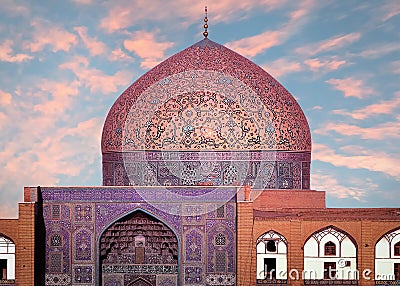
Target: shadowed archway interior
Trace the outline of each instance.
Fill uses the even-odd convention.
[[[100,252],[101,274],[102,285],[136,285],[154,285],[163,278],[173,279],[177,279],[178,271],[178,239],[171,229],[165,224],[156,218],[142,211],[136,211],[120,219],[111,225],[102,235],[100,241]]]

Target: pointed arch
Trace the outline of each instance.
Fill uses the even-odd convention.
[[[319,229],[315,231],[310,235],[307,238],[304,242],[304,244],[313,236],[318,239],[323,237],[327,235],[330,232],[334,232],[334,236],[338,238],[338,240],[343,240],[344,237],[348,237],[353,243],[356,247],[358,247],[357,242],[353,237],[353,236],[348,233],[348,232],[340,228],[333,225],[330,225]]]
[[[130,286],[152,286],[152,284],[148,281],[140,277],[139,278],[135,280],[129,284],[127,285]]]
[[[375,280],[386,281],[400,280],[400,226],[387,232],[380,237],[375,244]]]
[[[260,283],[268,283],[268,281],[272,283],[276,279],[287,279],[287,239],[281,234],[271,229],[271,230],[265,232],[258,237],[256,241],[257,279]]]
[[[157,275],[164,275],[162,274],[175,275],[179,279],[180,244],[179,237],[174,229],[162,219],[146,210],[140,208],[136,208],[120,216],[108,224],[101,232],[98,237],[99,281],[106,281],[110,276],[123,282],[123,278],[125,266],[130,269],[136,271],[135,273],[150,274],[146,272],[149,267],[141,267],[144,265],[161,265],[167,267],[157,267],[157,273],[150,273]],[[113,274],[115,266],[122,269]],[[145,281],[149,286],[152,282]]]
[[[329,225],[313,232],[305,241],[303,246],[304,256],[304,262],[305,280],[314,279],[312,280],[329,279],[334,278],[329,276],[331,273],[336,274],[336,279],[354,280],[358,279],[357,268],[357,253],[358,249],[356,241],[349,233],[333,225]],[[340,268],[345,271],[334,271]]]
[[[2,233],[0,233],[0,280],[11,280],[15,279],[15,249],[16,247],[14,242],[11,238],[6,235]]]
[[[236,244],[235,229],[230,225],[226,222],[220,222],[207,230],[206,236],[208,242],[215,246],[208,248],[207,257],[207,268],[210,272],[215,271],[212,269],[216,269],[216,272],[234,272],[235,258],[236,253],[233,250]],[[215,243],[220,242],[219,238],[222,238],[221,243],[222,241],[225,243],[219,244]]]

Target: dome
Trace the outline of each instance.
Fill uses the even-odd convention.
[[[278,81],[257,65],[233,51],[204,37],[203,40],[172,56],[149,71],[132,84],[116,101],[109,112],[104,125],[102,139],[103,167],[103,181],[105,185],[158,185],[195,185],[199,183],[226,184],[249,183],[271,188],[309,188],[309,173],[311,146],[311,135],[305,115],[294,98]],[[263,179],[254,172],[265,172]],[[231,170],[228,176],[226,169]]]

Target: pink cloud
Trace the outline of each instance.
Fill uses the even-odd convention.
[[[265,70],[273,76],[278,78],[286,74],[298,72],[302,70],[302,66],[299,62],[291,61],[283,58],[274,61],[270,63],[267,63],[262,66]]]
[[[7,115],[5,113],[1,112],[0,113],[0,131],[7,123]]]
[[[325,59],[316,58],[312,58],[312,59],[305,60],[304,62],[309,68],[312,72],[327,71],[337,70],[338,69],[342,66],[346,64],[346,60],[338,60],[334,58],[329,60]]]
[[[93,0],[73,0],[73,2],[79,5],[89,5],[93,3]]]
[[[354,42],[358,41],[360,39],[361,35],[360,33],[349,33],[351,34],[342,35],[338,35],[323,41],[316,43],[315,43],[302,47],[296,49],[296,52],[300,54],[311,56],[319,53],[324,52],[335,50],[344,47],[353,43]]]
[[[322,190],[327,192],[327,194],[338,198],[346,198],[351,197],[357,200],[361,200],[361,198],[366,194],[366,189],[361,187],[350,187],[339,184],[337,180],[333,175],[329,175],[318,173],[314,173],[312,177],[312,188],[316,190]],[[370,190],[372,189],[367,189]]]
[[[382,8],[384,15],[382,19],[382,21],[387,21],[392,18],[400,14],[400,2],[398,1],[390,1],[383,6]]]
[[[134,61],[134,58],[133,58],[126,53],[120,48],[118,48],[114,50],[110,53],[109,60],[114,61]]]
[[[92,93],[99,92],[105,94],[114,93],[118,91],[121,86],[126,86],[132,79],[132,74],[127,71],[119,71],[112,75],[106,75],[103,71],[96,69],[88,67],[89,63],[87,59],[83,57],[77,56],[70,62],[64,63],[59,66],[62,69],[67,69],[72,71],[76,76],[81,84],[86,87],[89,88]]]
[[[99,148],[101,131],[103,120],[102,118],[92,118],[75,125],[77,126],[52,129],[51,135],[49,129],[45,130],[46,127],[36,126],[25,133],[21,133],[5,146],[4,152],[0,152],[0,158],[3,159],[7,156],[2,167],[3,172],[0,175],[0,186],[11,182],[19,182],[21,177],[24,178],[24,185],[56,185],[59,181],[58,175],[69,176],[76,176],[90,164],[99,156],[98,152]],[[24,138],[28,138],[29,148],[25,148],[15,143]],[[30,125],[35,122],[28,121],[20,123]],[[39,137],[36,133],[45,134]],[[29,168],[21,168],[21,166],[29,166]],[[64,139],[68,136],[68,141]]]
[[[353,77],[348,77],[350,78],[338,79],[330,79],[326,81],[328,83],[332,85],[334,89],[338,90],[342,92],[343,92],[345,97],[352,97],[363,98],[369,95],[377,94],[375,90],[367,86],[366,85],[363,81],[364,80],[357,79]]]
[[[66,110],[70,108],[72,104],[72,100],[73,96],[77,96],[79,93],[79,84],[77,81],[71,82],[57,82],[46,80],[44,80],[36,86],[41,90],[39,92],[44,95],[43,98],[49,98],[50,94],[51,99],[34,105],[33,110],[41,112],[47,116],[52,115],[59,115],[63,114]]]
[[[374,127],[363,128],[358,126],[342,123],[336,124],[332,123],[328,123],[323,126],[323,128],[313,131],[317,134],[325,135],[333,131],[339,134],[347,136],[357,136],[363,139],[380,140],[386,140],[390,138],[400,138],[399,125],[399,121],[395,122],[388,122],[374,126]]]
[[[253,57],[259,54],[272,47],[280,45],[286,41],[288,37],[294,33],[301,25],[305,20],[305,15],[312,9],[314,5],[314,1],[308,0],[310,1],[304,1],[299,5],[298,9],[293,11],[289,13],[289,21],[285,24],[279,29],[275,31],[267,31],[257,35],[245,38],[235,41],[227,43],[226,46],[242,55],[249,57]]]
[[[155,37],[155,32],[138,31],[133,34],[131,40],[124,40],[124,47],[129,51],[133,52],[143,60],[141,64],[141,68],[151,68],[165,58],[165,51],[175,44],[171,42],[158,42]]]
[[[7,62],[22,62],[27,61],[33,59],[33,57],[29,55],[20,53],[15,53],[12,48],[13,42],[12,40],[7,40],[0,44],[0,61]]]
[[[356,152],[351,155],[344,155],[336,153],[334,150],[325,145],[319,144],[313,144],[313,160],[317,160],[329,163],[335,166],[344,167],[351,169],[365,169],[376,172],[380,172],[384,173],[393,177],[397,180],[400,180],[400,168],[398,168],[398,164],[400,160],[400,156],[397,154],[388,154],[383,152],[375,151],[369,151],[368,154],[361,154],[361,155]]]
[[[5,92],[1,90],[0,91],[0,106],[10,105],[9,104],[11,103],[12,99],[12,95],[9,93]]]
[[[50,46],[53,52],[64,51],[69,51],[71,47],[78,43],[76,35],[67,31],[61,27],[56,25],[57,24],[47,22],[47,21],[36,20],[32,21],[31,25],[33,28],[33,39],[24,43],[24,48],[28,49],[32,52],[38,52],[42,50],[47,46]]]
[[[87,29],[88,28],[80,26],[82,27],[75,27],[74,30],[78,33],[84,44],[89,50],[91,55],[94,56],[103,54],[107,51],[107,47],[106,46],[103,42],[99,41],[95,38],[92,38],[87,35]]]
[[[201,14],[204,9],[204,3],[199,1],[180,0],[165,2],[161,0],[155,0],[151,1],[141,0],[131,1],[121,0],[111,2],[107,16],[101,20],[100,27],[109,33],[115,32],[132,26],[142,21],[157,21],[161,22],[166,21],[173,23],[173,18],[170,11],[174,11],[174,15],[179,15],[179,25],[187,26],[192,23],[199,22],[203,15]],[[246,1],[236,0],[225,0],[221,1],[215,1],[209,8],[210,19],[213,23],[230,21],[231,19],[236,20],[243,17],[244,12],[256,9],[267,11],[279,8],[288,2],[287,0],[250,0]],[[165,5],[168,5],[168,9],[165,9]],[[201,27],[201,21],[198,26]]]
[[[236,41],[230,42],[226,44],[227,47],[244,56],[249,57],[253,57],[259,54],[272,47],[277,46],[283,43],[286,39],[288,35],[287,31],[283,30],[279,30],[275,31],[267,31],[263,33],[254,36],[241,39]]]
[[[396,93],[396,97],[391,100],[383,100],[375,104],[372,104],[363,108],[352,111],[351,112],[343,110],[334,110],[333,113],[352,117],[352,118],[362,120],[368,118],[372,116],[386,114],[393,114],[400,106],[400,92]]]
[[[323,110],[323,107],[321,106],[316,106],[312,107],[312,110]]]
[[[356,56],[360,56],[366,58],[372,59],[379,58],[386,55],[391,53],[396,52],[399,50],[399,45],[396,41],[395,43],[381,43],[378,45],[374,46],[355,55]]]

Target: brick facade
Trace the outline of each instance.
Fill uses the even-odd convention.
[[[297,269],[300,273],[300,279],[304,262],[303,247],[308,238],[315,232],[330,226],[333,226],[346,232],[354,238],[357,248],[357,268],[360,274],[360,279],[358,284],[363,286],[374,285],[374,270],[375,244],[384,234],[400,227],[400,209],[340,209],[322,208],[316,203],[312,209],[312,199],[308,198],[304,201],[290,202],[292,205],[304,203],[304,208],[285,208],[286,201],[282,200],[280,204],[277,198],[282,197],[288,193],[287,191],[267,191],[250,201],[237,202],[238,224],[237,230],[238,236],[238,270],[237,277],[238,285],[256,285],[256,239],[266,232],[272,230],[286,237],[288,244],[288,270]],[[299,286],[304,284],[303,280],[292,279],[288,278],[288,285]],[[370,280],[362,279],[362,272],[367,269],[371,270]],[[272,204],[267,203],[272,200]],[[270,196],[274,197],[269,200]]]

